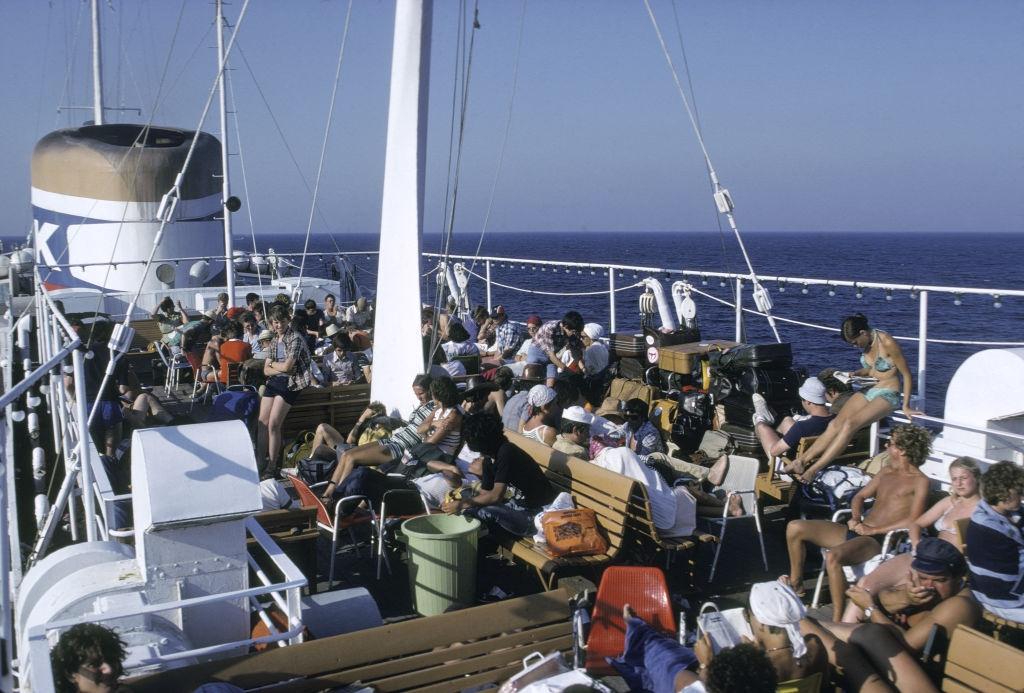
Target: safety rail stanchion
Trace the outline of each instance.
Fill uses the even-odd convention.
[[[75,398],[76,415],[79,439],[78,444],[78,456],[79,480],[82,496],[87,541],[92,541],[96,540],[95,510],[91,495],[92,479],[90,435],[87,428],[88,414],[85,389],[84,356],[81,351],[76,349],[72,354],[73,360],[74,377],[76,385]]]
[[[918,332],[917,383],[918,409],[924,413],[926,407],[927,353],[928,319],[928,300],[929,292],[927,290],[919,292],[919,327]]]
[[[875,457],[879,452],[879,431],[880,425],[877,420],[870,425],[869,444],[869,457]]]
[[[485,263],[485,274],[486,296],[486,306],[489,314],[492,310],[492,295],[491,272],[491,261],[487,260]]]
[[[615,278],[615,268],[611,266],[608,267],[609,285],[609,334],[613,333],[617,331],[616,320],[616,301]]]
[[[735,281],[735,341],[741,344],[744,340],[743,317],[742,297],[743,295],[743,278],[737,277]]]

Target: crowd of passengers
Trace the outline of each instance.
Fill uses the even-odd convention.
[[[934,690],[917,660],[934,624],[948,635],[958,624],[975,625],[984,609],[1009,620],[1024,621],[1024,545],[1020,509],[1024,469],[1007,461],[992,465],[983,473],[976,461],[963,457],[950,464],[950,494],[928,508],[929,479],[919,470],[930,452],[931,439],[927,429],[911,424],[894,427],[876,474],[852,499],[850,521],[793,520],[786,527],[790,572],[751,591],[749,619],[756,641],[713,658],[706,640],[691,650],[657,634],[627,610],[628,636],[620,669],[651,690],[740,690],[774,690],[774,682],[806,676],[838,665],[852,690]],[[637,481],[646,487],[656,528],[665,538],[695,535],[697,515],[745,514],[742,502],[718,489],[728,471],[729,455],[691,462],[670,456],[644,399],[620,401],[604,397],[611,372],[602,327],[571,310],[557,321],[527,316],[524,333],[500,305],[490,313],[480,307],[461,320],[451,305],[447,311],[424,309],[421,322],[424,356],[432,368],[410,384],[418,405],[400,420],[389,416],[383,403],[371,403],[348,433],[320,424],[309,456],[337,463],[321,493],[326,504],[355,494],[377,503],[390,488],[416,489],[430,505],[444,512],[478,518],[497,540],[535,535],[537,518],[558,495],[535,460],[505,435],[507,430]],[[283,295],[267,306],[253,293],[245,309],[229,309],[224,294],[216,308],[195,318],[168,298],[156,310],[166,344],[188,353],[201,380],[216,379],[233,362],[262,381],[256,449],[267,507],[281,505],[281,425],[303,389],[320,384],[365,382],[372,378],[372,307],[363,299],[344,311],[329,296],[322,310],[311,300],[294,310]],[[899,410],[910,416],[911,375],[897,343],[858,314],[842,322],[842,337],[861,352],[861,367],[847,374],[865,379],[872,387],[855,393],[833,368],[806,379],[798,389],[804,413],[780,419],[757,394],[751,424],[769,459],[793,454],[805,436],[817,442],[784,466],[797,482],[808,483],[846,448],[856,431]],[[172,420],[156,399],[128,375],[100,400],[113,395],[116,406],[100,408],[95,434],[109,452],[118,440],[111,432],[125,419],[135,427]],[[823,549],[833,608],[832,621],[810,619],[803,604],[806,545]],[[908,551],[887,559],[850,587],[842,568],[878,559],[884,534],[909,527]],[[487,359],[486,377],[465,378],[467,359]],[[105,367],[98,348],[86,392]],[[956,531],[958,520],[970,519],[965,536]]]

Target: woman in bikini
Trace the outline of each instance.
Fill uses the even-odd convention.
[[[803,455],[794,459],[786,469],[802,481],[809,481],[822,469],[843,452],[857,431],[901,409],[908,418],[920,413],[911,409],[909,404],[912,388],[912,376],[898,343],[887,333],[870,327],[865,316],[859,313],[844,319],[840,333],[845,341],[863,352],[860,358],[862,367],[851,375],[875,379],[875,385],[869,389],[851,396],[835,419],[831,422],[826,430]]]
[[[969,457],[961,457],[954,460],[949,466],[950,486],[950,495],[935,504],[909,526],[908,530],[913,552],[897,555],[879,565],[876,569],[858,581],[858,586],[876,594],[883,590],[909,583],[910,569],[918,543],[925,528],[933,526],[937,537],[948,542],[962,551],[961,539],[957,530],[957,521],[970,518],[980,498],[980,469],[977,462]],[[864,611],[852,601],[846,608],[842,621],[848,623],[859,623]]]
[[[552,409],[556,399],[556,392],[551,388],[542,384],[537,384],[529,391],[528,396],[529,418],[523,424],[521,433],[525,436],[550,447],[553,445],[558,432],[556,428],[544,423],[552,414]]]

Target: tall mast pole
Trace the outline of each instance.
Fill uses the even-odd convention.
[[[99,125],[104,124],[104,113],[102,79],[102,66],[100,34],[99,0],[91,0],[92,42],[93,88],[93,98],[94,124]]]
[[[235,278],[233,256],[233,242],[231,224],[231,213],[228,209],[227,202],[230,197],[230,188],[226,94],[225,87],[226,70],[223,32],[225,23],[222,0],[216,0],[216,17],[219,76],[218,80],[219,98],[221,152],[222,164],[222,213],[223,221],[226,286],[229,307],[235,307]]]

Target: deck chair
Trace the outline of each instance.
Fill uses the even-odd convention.
[[[757,476],[759,471],[760,462],[757,458],[730,455],[728,471],[724,480],[717,490],[725,492],[725,503],[721,518],[701,518],[713,526],[720,523],[721,527],[708,581],[713,581],[722,548],[727,528],[730,522],[753,519],[758,537],[764,570],[768,570],[756,485]],[[729,502],[733,496],[739,496],[743,505],[744,515],[733,517],[728,516]]]
[[[875,569],[883,562],[894,554],[903,536],[907,534],[908,529],[902,528],[888,531],[883,539],[881,553],[863,563],[854,565],[844,566],[844,573],[848,582],[852,584]],[[811,608],[816,610],[820,605],[820,599],[826,572],[824,562],[817,579],[813,595]],[[840,509],[833,514],[832,521],[842,524],[845,519],[852,515],[852,509]],[[821,549],[823,557],[829,549]]]
[[[386,566],[389,574],[393,574],[387,554],[387,541],[389,534],[404,520],[430,513],[429,505],[420,492],[412,489],[393,489],[387,491],[383,494],[376,527],[377,531],[377,579],[380,579],[382,565]]]
[[[317,511],[317,524],[320,529],[330,534],[332,539],[328,580],[328,589],[332,589],[339,536],[342,530],[347,531],[352,545],[358,554],[358,544],[353,530],[358,525],[369,524],[372,530],[376,530],[377,518],[367,496],[347,496],[337,500],[335,504],[333,517],[328,511],[320,497],[304,482],[296,476],[292,476],[291,481],[299,496],[302,507],[314,507]],[[315,484],[314,487],[327,486],[327,481],[323,484]],[[359,507],[360,503],[365,501],[366,509]]]
[[[624,604],[630,604],[636,614],[654,628],[669,634],[675,634],[676,623],[664,574],[660,568],[633,566],[611,566],[604,571],[598,590],[592,614],[589,635],[583,632],[583,614],[578,611],[573,616],[574,651],[581,655],[585,652],[585,658],[580,656],[588,673],[595,675],[615,675],[615,670],[604,658],[621,656],[623,649],[626,629],[622,614]]]
[[[180,375],[182,370],[191,370],[191,366],[179,348],[169,346],[159,341],[153,342],[155,351],[160,360],[165,368],[165,388],[169,390],[173,389],[176,390],[180,383]]]

